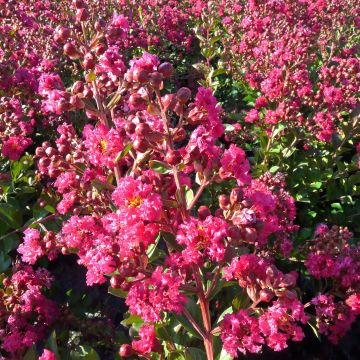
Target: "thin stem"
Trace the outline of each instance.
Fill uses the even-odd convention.
[[[211,320],[210,316],[209,303],[205,295],[200,273],[199,268],[196,264],[193,268],[194,270],[194,274],[197,287],[200,306],[204,327],[206,332],[206,336],[204,339],[204,345],[208,360],[214,360],[213,347],[213,337],[211,333]]]
[[[179,196],[180,207],[180,211],[183,219],[186,219],[187,216],[186,211],[186,203],[185,196],[182,189],[179,174],[176,166],[172,166],[172,171]],[[164,125],[168,140],[168,145],[171,150],[174,150],[174,146],[172,137],[170,131],[167,117],[162,103],[160,94],[159,90],[156,90],[156,96],[160,107],[162,120],[163,120]]]
[[[194,328],[204,340],[206,339],[207,335],[205,333],[199,326],[195,320],[186,308],[184,308],[183,311],[184,314]]]
[[[58,215],[56,214],[52,214],[50,215],[35,221],[28,225],[22,227],[4,235],[0,237],[0,240],[2,240],[11,235],[22,232],[28,228],[28,227],[36,224],[40,224],[48,221],[55,218]]]
[[[221,267],[219,264],[216,269],[215,273],[209,288],[208,289],[206,293],[206,298],[208,301],[211,296],[211,293],[219,279],[220,275]]]
[[[193,199],[187,209],[188,211],[192,210],[192,209],[195,205],[199,199],[202,193],[206,187],[209,183],[208,181],[203,181],[205,182],[202,182]]]

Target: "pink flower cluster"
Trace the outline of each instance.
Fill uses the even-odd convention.
[[[223,37],[225,46],[224,57],[230,71],[249,85],[261,91],[261,96],[255,101],[255,108],[248,111],[245,117],[245,122],[270,127],[280,122],[286,122],[290,128],[302,128],[320,141],[329,142],[344,118],[344,113],[353,112],[358,102],[355,95],[359,90],[360,83],[357,74],[359,70],[359,60],[355,57],[356,49],[352,41],[352,24],[357,29],[358,13],[357,1],[290,1],[286,0],[276,1],[247,1],[245,6],[242,1],[235,0],[217,4],[218,11],[227,35]],[[336,29],[342,32],[341,41],[335,37]]]
[[[275,351],[280,351],[286,348],[288,340],[299,341],[303,340],[304,334],[300,325],[307,323],[308,317],[304,312],[304,306],[297,300],[282,299],[275,302],[258,317],[250,315],[249,311],[245,310],[241,310],[237,313],[225,315],[224,320],[220,323],[221,335],[225,351],[234,357],[238,357],[238,351],[244,354],[248,352],[253,353],[259,353],[262,349],[263,345],[266,344]]]
[[[1,346],[6,352],[14,354],[19,354],[45,336],[48,329],[52,324],[58,315],[58,309],[56,303],[46,298],[42,293],[44,289],[50,288],[53,279],[47,270],[40,268],[36,270],[29,266],[16,268],[11,277],[3,279],[3,287],[1,290],[2,298],[0,304],[0,320],[1,324],[0,337]]]

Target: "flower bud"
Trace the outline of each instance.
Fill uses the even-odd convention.
[[[73,0],[73,4],[77,9],[84,8],[86,5],[84,1],[85,0]]]
[[[96,55],[98,55],[98,56],[103,54],[106,50],[106,45],[102,43],[101,43],[97,45],[94,50]]]
[[[191,95],[191,91],[190,89],[186,87],[183,87],[179,89],[176,94],[177,99],[180,103],[184,104],[190,99]]]
[[[242,189],[238,188],[233,188],[230,195],[230,199],[231,205],[233,205],[237,203],[240,203],[243,199],[243,193]]]
[[[157,72],[154,72],[149,75],[150,84],[156,89],[157,89],[161,88],[162,80],[163,78],[161,74]]]
[[[147,150],[149,145],[147,141],[145,139],[137,138],[136,138],[133,144],[133,146],[134,150],[139,151],[137,152],[143,153]]]
[[[166,110],[170,110],[170,111],[174,110],[174,108],[176,104],[176,100],[174,95],[172,94],[167,94],[162,97],[162,102]]]
[[[133,71],[133,80],[136,82],[142,83],[146,83],[149,79],[149,77],[148,73],[144,70],[139,68],[135,68]]]
[[[261,301],[266,302],[270,302],[273,298],[275,294],[274,293],[272,290],[266,288],[261,290],[259,296]]]
[[[103,31],[106,26],[106,23],[104,19],[98,19],[95,23],[94,27],[96,31],[100,32]]]
[[[205,220],[207,217],[211,215],[211,213],[208,207],[204,205],[203,205],[198,208],[198,216],[201,221]]]
[[[69,42],[64,45],[64,53],[69,56],[69,57],[73,59],[77,59],[80,58],[81,54],[78,50],[74,44]]]
[[[59,43],[64,42],[70,37],[71,33],[70,29],[67,28],[62,26],[58,26],[55,30],[55,33],[54,37],[55,41]]]
[[[86,70],[90,70],[94,69],[95,65],[95,61],[93,55],[89,53],[87,53],[84,57],[84,61],[82,63],[83,68]]]
[[[135,132],[136,135],[145,137],[151,132],[151,128],[150,128],[149,124],[145,123],[141,123],[136,125]]]
[[[120,287],[124,280],[121,276],[117,275],[115,275],[110,278],[110,286],[113,288],[120,288]]]
[[[251,243],[253,243],[255,242],[257,238],[257,234],[256,229],[249,227],[247,227],[243,229],[242,234],[244,241]]]
[[[76,12],[76,20],[82,22],[83,22],[88,20],[90,15],[89,14],[88,10],[85,8],[79,8]]]
[[[165,157],[165,160],[168,164],[172,165],[176,165],[181,161],[181,157],[179,151],[175,150],[168,150]]]
[[[45,155],[45,152],[43,148],[41,147],[37,147],[35,151],[35,155],[39,157],[41,157]]]
[[[93,92],[87,85],[84,89],[83,93],[82,93],[84,98],[87,99],[92,99],[93,97]]]
[[[245,198],[241,203],[243,207],[248,208],[249,208],[253,205],[253,201],[251,199],[247,198]]]
[[[219,207],[224,210],[229,208],[230,204],[230,200],[228,195],[225,194],[221,194],[218,199],[219,203]]]
[[[186,139],[187,133],[186,135],[186,130],[183,128],[179,128],[175,133],[173,136],[173,141],[176,142],[180,142]]]
[[[133,351],[132,346],[128,344],[124,344],[120,346],[119,353],[120,357],[130,357],[132,355]]]
[[[141,96],[141,95],[135,93],[135,94],[130,95],[129,100],[129,104],[134,107],[138,107],[145,103],[144,99]]]
[[[72,96],[70,99],[70,104],[76,109],[83,109],[85,106],[84,102],[77,96]]]
[[[131,122],[132,123],[128,123],[125,125],[125,129],[126,133],[131,134],[133,134],[135,132],[136,126],[135,124]]]
[[[82,81],[76,81],[73,85],[71,91],[74,95],[78,94],[83,92],[84,88],[84,85]]]
[[[163,62],[165,63],[160,64],[157,70],[164,78],[170,77],[173,73],[173,68],[172,64],[168,62]]]

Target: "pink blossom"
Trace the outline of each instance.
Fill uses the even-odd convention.
[[[225,351],[236,359],[238,350],[245,355],[248,352],[253,353],[257,353],[261,351],[264,340],[260,332],[257,318],[249,316],[247,310],[241,310],[234,314],[226,314],[220,325],[221,331],[221,338]]]
[[[139,180],[129,177],[123,177],[120,181],[116,190],[114,191],[112,196],[113,200],[118,207],[120,211],[130,217],[151,221],[155,221],[160,219],[162,208],[162,202],[160,196],[154,192],[151,185],[143,183]]]
[[[24,242],[19,246],[17,250],[22,256],[22,260],[30,264],[35,264],[38,258],[39,258],[45,254],[44,248],[41,243],[41,237],[39,231],[36,229],[29,228],[24,231]]]
[[[180,224],[176,238],[178,243],[185,246],[185,248],[182,252],[182,255],[185,261],[190,264],[195,263],[200,264],[208,257],[214,261],[219,261],[223,259],[225,251],[225,238],[227,235],[227,222],[217,217],[209,216],[203,221],[194,218],[190,218],[181,225]]]
[[[147,354],[151,352],[160,352],[161,347],[160,343],[156,338],[155,334],[154,327],[153,325],[142,325],[139,331],[140,340],[133,340],[132,345],[133,349],[140,354]]]
[[[253,110],[248,111],[244,119],[245,122],[252,124],[257,122],[259,118],[259,114],[257,110],[255,109],[251,109]]]
[[[181,280],[180,278],[172,276],[169,272],[163,272],[162,267],[157,267],[149,279],[142,281],[135,282],[130,289],[126,299],[126,303],[129,307],[130,312],[139,316],[146,322],[161,321],[161,312],[166,311],[181,313],[186,299],[179,291]]]
[[[222,170],[225,176],[233,176],[237,181],[238,185],[243,185],[249,183],[251,180],[250,169],[250,165],[247,159],[244,151],[232,143],[229,148],[230,149],[225,150],[223,156],[220,161],[222,166]]]
[[[11,160],[18,160],[28,146],[32,144],[32,140],[29,138],[24,137],[20,136],[11,136],[11,137],[3,142],[2,147],[2,155],[9,158]]]
[[[39,360],[56,360],[55,354],[51,351],[46,349],[45,348],[42,354],[39,358]]]
[[[228,280],[234,279],[234,278],[238,280],[241,287],[252,286],[258,281],[265,281],[266,277],[266,270],[269,265],[267,261],[260,257],[253,254],[244,254],[238,258],[234,258],[229,266],[224,268],[224,278]]]
[[[267,345],[275,351],[280,351],[288,347],[287,340],[300,341],[304,338],[304,333],[298,323],[307,323],[308,317],[304,312],[304,307],[298,300],[294,299],[294,300],[283,299],[274,302],[272,306],[268,308],[264,314],[259,317],[259,327],[266,340]]]

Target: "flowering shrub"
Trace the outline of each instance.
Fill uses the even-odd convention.
[[[173,359],[227,359],[270,350],[279,352],[313,334],[338,345],[360,313],[360,262],[357,241],[360,231],[355,210],[360,208],[358,101],[359,81],[356,41],[359,19],[355,2],[262,1],[158,2],[64,0],[60,1],[1,1],[1,33],[6,40],[1,46],[0,117],[1,154],[0,257],[3,287],[0,291],[0,355],[10,359],[101,358],[118,358]],[[66,282],[68,266],[72,275]],[[186,67],[193,62],[195,71]]]

